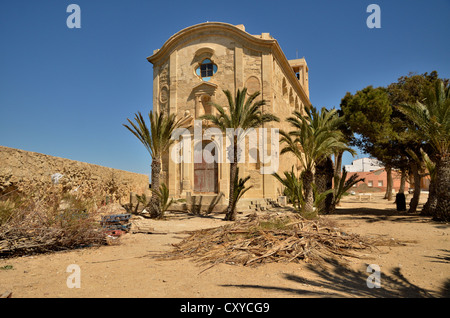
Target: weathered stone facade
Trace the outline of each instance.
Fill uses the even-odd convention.
[[[215,110],[209,103],[213,102],[226,107],[228,103],[223,90],[228,90],[233,94],[246,86],[249,94],[257,91],[261,92],[260,98],[266,101],[264,111],[277,115],[282,122],[265,124],[263,128],[268,128],[268,140],[271,136],[269,128],[289,129],[286,119],[295,109],[303,113],[305,107],[309,107],[308,68],[305,59],[287,60],[277,41],[267,33],[252,35],[246,32],[243,25],[236,26],[225,23],[207,22],[184,29],[169,38],[163,46],[147,59],[153,64],[153,105],[157,110],[175,114],[179,117],[191,117],[191,125],[200,116],[206,113],[214,114]],[[169,154],[163,159],[162,176],[161,181],[167,184],[172,196],[183,198],[187,195],[212,195],[222,193],[227,199],[229,184],[229,165],[225,160],[224,150],[222,163],[201,166],[191,162],[175,163]],[[276,198],[281,192],[281,186],[271,174],[260,173],[265,166],[258,157],[257,163],[251,163],[248,156],[248,140],[247,145],[245,163],[239,163],[240,176],[250,175],[249,184],[254,186],[245,194],[245,198]],[[279,157],[278,174],[299,164],[291,154]],[[207,122],[203,122],[203,130],[209,128]],[[199,185],[201,177],[206,185]],[[271,145],[267,144],[267,150],[270,154]],[[191,136],[195,130],[190,127]],[[192,149],[198,145],[192,144]]]
[[[131,192],[139,194],[148,193],[149,189],[149,176],[125,171],[77,161],[1,146],[0,147],[0,195],[16,189],[20,190],[51,185],[52,181],[51,176],[57,173],[63,175],[59,181],[68,191],[79,191],[79,193],[92,193],[96,196],[105,199],[107,195],[111,201],[118,201],[120,198],[122,203],[129,202]]]

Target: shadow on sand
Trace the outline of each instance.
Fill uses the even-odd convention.
[[[394,268],[391,273],[381,272],[380,288],[369,288],[367,282],[370,272],[352,270],[333,259],[327,259],[327,269],[312,265],[308,265],[307,269],[317,275],[318,279],[308,279],[292,274],[284,274],[284,279],[298,284],[298,288],[290,288],[273,286],[255,285],[221,285],[224,287],[233,287],[255,289],[276,290],[299,296],[325,297],[338,298],[356,297],[365,298],[450,298],[450,279],[446,280],[441,288],[437,291],[426,290],[414,284],[406,279],[401,272],[401,268]],[[320,291],[314,290],[320,287]]]
[[[367,279],[371,273],[351,269],[334,259],[326,259],[323,267],[309,264],[305,267],[318,278],[310,279],[291,274],[284,274],[282,278],[298,284],[298,287],[291,288],[275,286],[253,285],[221,285],[225,287],[232,287],[283,291],[289,294],[299,296],[324,297],[341,298],[346,297],[375,298],[450,298],[450,278],[447,278],[437,290],[428,290],[414,284],[403,275],[399,267],[393,268],[391,272],[381,271],[381,288],[368,288]],[[356,217],[370,223],[382,221],[413,223],[432,223],[436,227],[446,227],[450,225],[432,221],[430,217],[425,217],[418,214],[409,214],[405,212],[398,212],[394,208],[348,207],[348,203],[346,208],[338,208],[335,214],[339,215],[339,219],[352,219]],[[440,250],[443,255],[433,256],[428,256],[432,262],[450,263],[450,250]]]
[[[432,220],[432,217],[426,216],[420,214],[424,203],[422,201],[417,207],[417,212],[413,213],[409,213],[406,211],[397,211],[395,201],[388,201],[378,198],[371,202],[365,202],[366,206],[361,206],[361,202],[350,200],[345,200],[345,207],[338,207],[333,215],[339,215],[343,219],[351,219],[357,216],[359,220],[364,220],[369,223],[373,223],[383,221],[391,221],[395,223],[433,223],[436,228],[447,228],[449,224],[444,224],[441,222]],[[377,203],[383,202],[382,207]]]

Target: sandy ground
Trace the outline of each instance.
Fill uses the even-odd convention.
[[[0,294],[12,290],[12,298],[48,298],[52,297],[73,298],[83,297],[172,298],[260,298],[329,297],[449,297],[450,265],[449,225],[435,222],[417,215],[398,214],[395,210],[395,204],[382,199],[380,195],[376,195],[371,202],[359,202],[353,195],[344,199],[336,214],[328,217],[337,222],[344,231],[365,235],[382,234],[394,239],[408,241],[405,246],[384,247],[364,255],[363,259],[332,261],[324,268],[305,264],[268,264],[255,268],[233,265],[199,266],[190,259],[176,260],[157,260],[154,255],[171,249],[171,244],[178,242],[184,237],[183,231],[225,225],[221,215],[206,218],[190,216],[185,214],[172,214],[168,220],[159,221],[149,220],[155,230],[166,234],[126,234],[120,240],[120,244],[116,245],[0,260]],[[367,264],[378,264],[381,270],[381,288],[368,288],[366,280],[371,273],[367,272]],[[66,271],[71,263],[80,267],[80,288],[68,288],[67,281],[72,273]],[[421,203],[425,202],[427,196],[422,194]]]

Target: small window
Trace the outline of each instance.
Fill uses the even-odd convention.
[[[200,67],[201,71],[201,77],[211,77],[213,74],[213,65],[210,61],[209,63],[204,61],[201,65]]]
[[[209,59],[204,59],[201,64],[197,67],[196,72],[197,76],[201,77],[203,81],[209,81],[212,76],[217,72],[217,65],[216,65]]]
[[[368,185],[369,187],[373,187],[373,181],[368,181]]]
[[[378,181],[378,186],[381,187],[383,186],[383,181],[381,180]]]

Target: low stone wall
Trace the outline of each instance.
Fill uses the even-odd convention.
[[[131,192],[140,194],[144,193],[149,194],[149,177],[145,175],[67,159],[1,146],[0,147],[0,195],[16,190],[21,191],[31,190],[35,187],[52,186],[52,175],[59,174],[63,176],[57,181],[64,189],[84,195],[115,202],[121,201],[123,204],[129,202]]]

